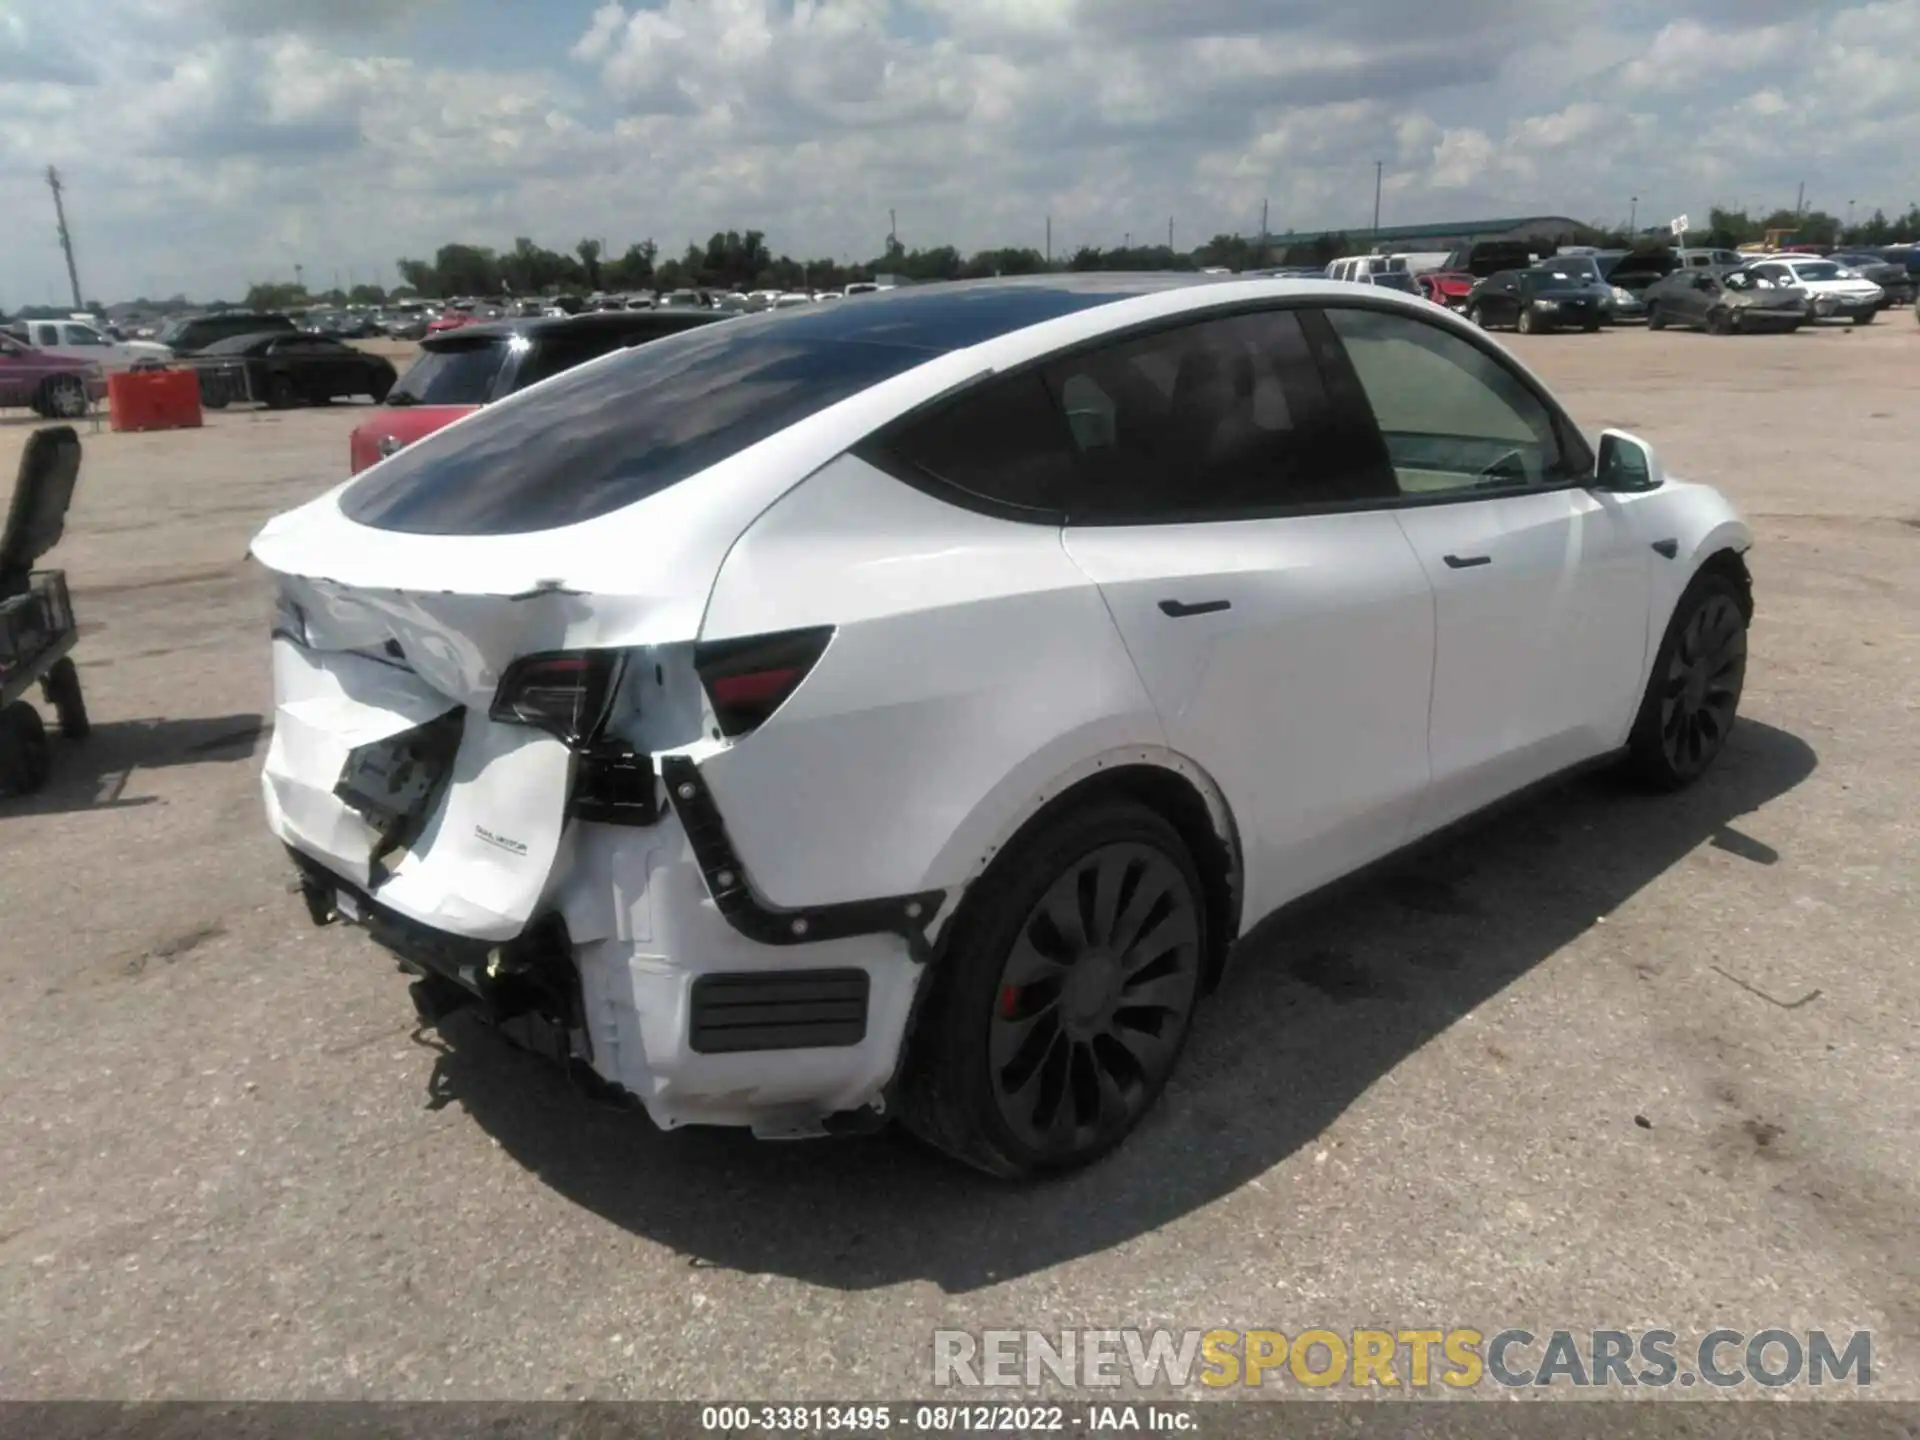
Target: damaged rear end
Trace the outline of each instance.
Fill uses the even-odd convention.
[[[288,848],[311,919],[360,925],[412,974],[423,1020],[471,1006],[514,1038],[640,1102],[659,1124],[747,1123],[763,1134],[814,1133],[876,1101],[890,1077],[919,978],[918,954],[940,894],[802,909],[769,906],[751,885],[701,773],[704,761],[744,741],[799,688],[834,639],[831,625],[702,645],[702,611],[730,547],[765,508],[838,449],[837,430],[797,423],[927,358],[869,347],[835,369],[781,335],[717,326],[593,363],[418,443],[343,488],[268,524],[252,549],[278,585],[272,645],[277,720],[261,783],[270,829]]]

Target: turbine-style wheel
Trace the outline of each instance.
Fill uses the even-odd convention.
[[[1209,926],[1199,876],[1180,834],[1159,813],[1134,801],[1115,799],[1068,812],[1010,848],[966,897],[915,1036],[902,1090],[904,1123],[918,1135],[966,1163],[1006,1177],[1073,1168],[1103,1155],[1131,1132],[1158,1098],[1184,1044],[1200,989]]]
[[[1712,572],[1697,578],[1676,608],[1656,660],[1629,745],[1634,769],[1660,789],[1678,789],[1698,778],[1718,755],[1733,727],[1744,683],[1748,624],[1741,594],[1727,576]]]

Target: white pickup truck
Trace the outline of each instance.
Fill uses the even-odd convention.
[[[172,351],[166,345],[151,341],[122,341],[114,339],[89,322],[75,319],[60,320],[24,320],[8,328],[16,337],[40,350],[60,357],[97,364],[105,371],[127,370],[139,364],[165,363],[172,358]]]

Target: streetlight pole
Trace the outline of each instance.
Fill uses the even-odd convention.
[[[1638,198],[1635,194],[1630,200],[1629,237],[1633,236],[1636,232],[1637,222],[1637,208]]]
[[[1372,230],[1374,238],[1377,242],[1380,225],[1380,219],[1383,167],[1383,161],[1376,160],[1376,183],[1374,200]]]

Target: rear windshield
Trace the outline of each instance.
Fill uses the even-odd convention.
[[[771,315],[739,319],[670,336],[560,376],[534,394],[490,408],[397,453],[344,492],[340,505],[347,518],[378,529],[426,534],[514,534],[557,528],[602,516],[646,498],[853,394],[934,358],[935,350],[827,337]]]
[[[493,384],[508,354],[508,342],[504,337],[476,345],[468,344],[424,350],[387,396],[388,405],[481,405],[491,398]]]

